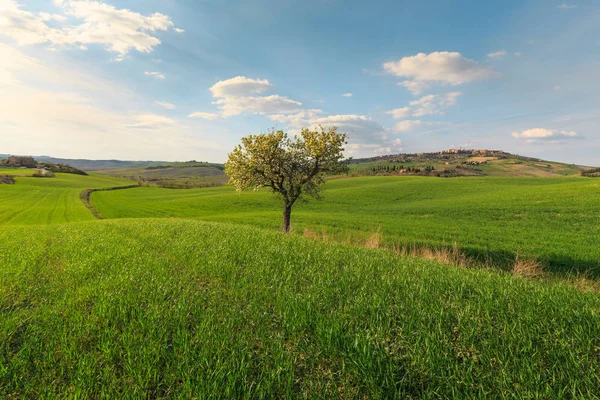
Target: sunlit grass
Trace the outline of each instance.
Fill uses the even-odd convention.
[[[461,269],[422,260],[395,256],[388,252],[320,242],[246,227],[170,219],[84,222],[49,226],[12,227],[0,233],[0,398],[86,397],[91,398],[303,398],[594,398],[600,391],[600,298],[559,284],[546,284],[494,272]]]
[[[495,177],[448,179],[425,177],[367,177],[335,180],[327,183],[323,200],[296,205],[292,214],[292,230],[301,235],[306,229],[336,241],[363,243],[374,233],[378,233],[380,247],[395,248],[408,247],[451,248],[456,245],[465,253],[483,263],[490,259],[508,269],[512,267],[517,256],[538,261],[550,272],[567,273],[574,272],[600,274],[600,225],[597,220],[600,213],[600,187],[595,181],[578,178],[506,178]],[[137,217],[180,217],[246,224],[276,230],[281,226],[281,204],[265,191],[236,194],[231,187],[178,191],[154,188],[142,188],[123,191],[94,193],[91,200],[105,217],[112,218]]]

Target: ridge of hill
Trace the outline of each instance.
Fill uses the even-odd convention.
[[[426,175],[447,177],[456,176],[526,176],[545,177],[568,176],[579,175],[583,171],[590,168],[585,166],[549,161],[537,158],[513,154],[500,150],[451,149],[438,152],[426,153],[405,153],[370,157],[350,160],[350,169],[354,174],[363,175]]]

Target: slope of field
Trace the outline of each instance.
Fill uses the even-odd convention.
[[[380,233],[386,246],[451,246],[455,243],[470,255],[485,260],[487,256],[496,262],[512,264],[517,254],[538,259],[548,265],[548,271],[600,273],[600,187],[596,181],[580,178],[508,178],[494,177],[445,179],[425,177],[371,177],[335,180],[327,183],[323,200],[297,205],[292,214],[292,227],[298,234],[307,229],[346,241],[362,240],[374,233]],[[237,194],[229,187],[217,188],[179,191],[154,188],[139,188],[116,192],[100,192],[92,194],[92,201],[103,216],[110,218],[141,217],[181,217],[240,223],[274,229],[279,229],[281,222],[281,205],[266,191]]]
[[[33,173],[37,171],[35,169],[15,168],[0,168],[0,176],[6,175],[11,176],[29,176],[33,174]]]
[[[80,193],[86,188],[102,188],[130,184],[132,182],[121,179],[97,175],[85,176],[57,173],[54,178],[17,177],[15,185],[0,185],[0,224],[42,224],[74,221],[93,220],[93,216],[80,199]]]
[[[580,292],[565,286],[528,281],[505,274],[443,266],[431,262],[394,256],[387,252],[319,242],[248,227],[191,221],[163,220],[97,221],[48,226],[13,227],[0,233],[0,398],[271,398],[597,398],[600,388],[600,297]]]
[[[576,165],[533,159],[526,157],[504,153],[499,157],[476,157],[466,154],[451,154],[425,153],[421,155],[408,155],[384,156],[377,160],[354,160],[350,166],[351,172],[361,175],[384,174],[389,172],[380,170],[382,167],[397,168],[419,168],[422,172],[428,166],[438,171],[449,170],[457,170],[458,175],[473,175],[523,177],[548,177],[577,176],[585,167]],[[396,175],[401,174],[395,170],[390,173]]]
[[[97,170],[97,173],[138,181],[142,181],[148,185],[155,185],[169,187],[178,187],[185,188],[219,186],[223,185],[227,182],[228,178],[224,173],[222,165],[201,163],[192,163],[190,166],[185,163],[174,163],[147,167],[118,169]]]

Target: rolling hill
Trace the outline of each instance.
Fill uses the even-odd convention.
[[[16,175],[14,184],[0,187],[0,398],[455,398],[597,398],[600,391],[599,244],[600,186],[594,177],[505,177],[491,176],[450,179],[416,176],[385,176],[330,179],[322,200],[297,205],[292,215],[293,235],[279,234],[281,205],[265,191],[237,194],[229,187],[177,190],[154,187],[139,187],[91,193],[94,215],[80,199],[87,190],[131,186],[131,180],[93,173],[88,176],[58,173],[53,178],[26,177],[28,170],[0,170],[0,175]],[[405,248],[425,251],[402,254]]]

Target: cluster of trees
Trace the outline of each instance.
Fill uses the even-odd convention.
[[[54,173],[58,172],[63,173],[67,173],[81,175],[89,175],[84,171],[79,169],[71,166],[67,164],[58,164],[48,162],[44,163],[37,163],[37,168],[44,169],[50,171]]]
[[[422,171],[421,168],[415,167],[409,167],[405,168],[403,164],[398,166],[396,165],[388,166],[390,165],[380,165],[372,167],[372,172],[376,174],[382,172],[386,173],[403,171],[409,173],[419,173]],[[433,166],[428,166],[424,168],[427,173],[435,169]]]
[[[588,177],[600,177],[600,168],[592,168],[592,169],[581,171],[581,176]]]

